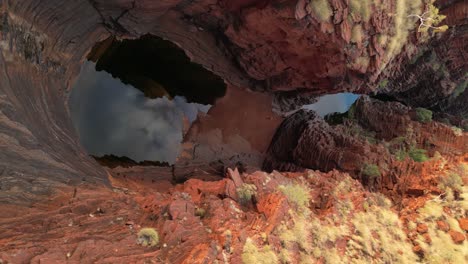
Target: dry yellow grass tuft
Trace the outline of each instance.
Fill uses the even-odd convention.
[[[310,8],[311,8],[313,13],[319,20],[324,22],[329,21],[332,15],[333,15],[333,11],[328,0],[311,0],[309,4]]]

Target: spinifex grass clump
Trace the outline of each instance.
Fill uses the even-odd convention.
[[[243,183],[240,187],[237,188],[237,194],[239,198],[239,202],[244,205],[245,205],[251,201],[253,196],[256,194],[256,190],[257,190],[256,186],[252,184]]]
[[[280,185],[278,188],[288,199],[290,202],[294,204],[299,208],[307,207],[309,203],[310,197],[309,191],[307,187],[299,185],[300,184],[291,184],[287,185]]]
[[[142,244],[141,245],[150,247],[155,246],[159,243],[159,236],[157,231],[153,228],[142,228],[138,233],[138,241],[137,239],[138,244]]]

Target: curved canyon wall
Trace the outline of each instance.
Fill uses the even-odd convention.
[[[329,1],[329,8],[336,10],[327,17],[320,17],[303,1],[264,1],[267,5],[260,9],[249,4],[227,5],[222,2],[207,0],[194,3],[183,1],[49,1],[45,3],[29,0],[5,1],[1,3],[0,36],[1,50],[2,136],[2,175],[8,175],[2,183],[4,189],[29,188],[28,193],[33,191],[30,183],[19,182],[22,174],[26,182],[42,177],[62,183],[75,183],[94,180],[105,182],[105,172],[84,153],[78,142],[70,121],[66,103],[68,93],[82,62],[95,43],[112,35],[122,38],[134,38],[149,33],[171,40],[184,49],[193,60],[222,77],[225,81],[239,87],[265,91],[306,90],[318,94],[346,91],[362,92],[372,90],[372,84],[383,78],[379,74],[384,67],[383,75],[400,80],[402,71],[418,78],[402,78],[413,84],[396,89],[391,80],[386,91],[392,94],[399,92],[403,96],[421,92],[422,86],[419,81],[425,75],[438,92],[448,95],[454,89],[452,83],[446,88],[447,78],[453,80],[460,77],[467,65],[455,55],[465,49],[462,44],[466,36],[466,22],[459,11],[463,1],[445,2],[449,25],[454,27],[429,45],[437,45],[436,56],[445,59],[450,76],[434,79],[432,72],[415,67],[403,71],[405,58],[417,52],[419,46],[398,44],[391,37],[388,41],[396,46],[384,49],[377,42],[377,37],[386,35],[395,23],[387,14],[396,8],[393,2],[383,3],[372,12],[363,11],[351,14],[346,1]],[[461,107],[446,107],[447,112],[458,114],[466,112],[466,91],[450,102]],[[442,99],[448,100],[446,95],[425,101],[425,105]],[[406,9],[417,13],[421,6],[413,4]],[[417,42],[409,31],[401,34]],[[352,37],[352,30],[365,34]],[[420,101],[416,98],[413,104],[422,105]],[[406,31],[416,26],[408,24]],[[426,58],[425,53],[418,60]]]

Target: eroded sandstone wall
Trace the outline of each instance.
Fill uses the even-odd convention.
[[[399,80],[407,61],[422,48],[416,44],[418,40],[413,31],[415,26],[405,20],[403,35],[414,44],[404,46],[405,41],[396,43],[391,33],[398,25],[390,13],[403,14],[396,9],[396,1],[387,1],[351,15],[349,1],[340,0],[328,1],[329,8],[334,11],[323,17],[305,1],[272,0],[267,6],[243,6],[230,11],[222,1],[206,0],[196,2],[172,0],[160,1],[54,0],[48,1],[22,0],[8,1],[4,0],[0,2],[1,15],[0,40],[1,52],[0,63],[2,107],[2,168],[5,179],[1,184],[6,191],[28,186],[30,192],[33,187],[19,179],[38,179],[38,175],[61,183],[80,182],[85,178],[104,179],[106,174],[83,151],[72,128],[66,105],[67,95],[85,57],[95,43],[112,35],[122,38],[134,38],[149,33],[168,39],[183,48],[191,58],[235,86],[265,91],[302,90],[310,95],[344,91],[366,92],[371,90],[384,78]],[[447,23],[452,26],[449,31],[429,44],[437,46],[437,57],[459,58],[465,56],[466,20],[463,16],[467,5],[462,1],[443,1],[443,10],[450,18]],[[448,77],[433,79],[431,71],[416,71],[417,78],[405,78],[411,84],[403,87],[427,87],[414,84],[425,77],[434,82],[436,93],[451,94],[454,85],[443,86],[446,81],[453,81],[466,71],[465,59],[452,59]],[[459,113],[457,106],[462,106],[466,99],[466,90],[447,111]],[[419,4],[411,4],[406,10],[417,12],[423,10]],[[396,86],[394,91],[406,92],[406,97],[422,88],[407,91]],[[387,44],[378,41],[379,36],[389,38]],[[389,49],[388,43],[396,45]]]
[[[417,178],[428,168],[435,167],[443,160],[454,161],[468,153],[468,134],[457,130],[449,125],[433,121],[425,123],[418,121],[417,115],[413,109],[397,102],[384,102],[363,95],[355,104],[348,113],[341,124],[329,124],[313,112],[305,110],[299,111],[285,119],[274,136],[263,166],[266,171],[278,170],[283,171],[301,171],[305,168],[317,169],[325,172],[335,169],[347,172],[354,177],[359,179],[366,185],[372,189],[383,191],[389,190],[399,192],[406,192],[408,179]],[[432,162],[424,163],[416,162],[407,155],[413,149],[423,149]],[[365,166],[375,164],[379,171],[379,175],[371,177],[363,173]]]

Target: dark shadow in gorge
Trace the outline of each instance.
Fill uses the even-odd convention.
[[[106,71],[126,84],[130,84],[144,92],[147,97],[154,98],[161,97],[165,95],[169,97],[184,96],[188,102],[194,102],[202,104],[214,104],[216,99],[225,95],[226,91],[226,85],[223,79],[196,63],[192,63],[190,59],[181,48],[171,42],[155,36],[147,34],[135,40],[118,40],[112,37],[97,44],[89,54],[88,59],[97,63],[96,70],[101,71]]]
[[[132,159],[125,156],[108,155],[100,156],[95,156],[91,155],[99,164],[105,167],[112,168],[110,169],[115,168],[119,166],[125,168],[127,168],[135,166],[145,166],[166,167],[170,167],[170,164],[168,162],[150,161],[147,160],[138,162]]]

